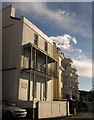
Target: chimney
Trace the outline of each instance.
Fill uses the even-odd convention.
[[[7,16],[11,17],[9,16],[15,17],[15,14],[16,10],[14,6],[13,5],[9,5],[11,6],[8,6],[4,8],[3,9],[4,17],[9,17]]]
[[[10,5],[10,16],[15,17],[15,14],[16,10],[14,6],[12,5]]]

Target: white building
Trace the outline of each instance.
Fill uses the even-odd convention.
[[[28,109],[32,115],[33,116],[37,114],[39,118],[54,117],[59,116],[63,116],[67,115],[68,109],[68,105],[66,101],[62,101],[62,102],[58,101],[54,101],[52,100],[57,100],[57,87],[56,82],[58,81],[57,74],[57,61],[54,56],[54,54],[53,41],[40,30],[26,18],[25,17],[17,18],[15,15],[16,10],[14,6],[12,5],[8,7],[3,9],[3,26],[2,24],[3,30],[2,29],[3,37],[3,81],[3,85],[2,89],[3,99],[7,100],[11,100],[14,101],[20,106]],[[37,113],[33,112],[38,109],[38,113],[36,112]]]

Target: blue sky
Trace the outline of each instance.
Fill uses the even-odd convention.
[[[54,2],[50,3],[52,2],[29,3],[28,2],[24,3],[23,2],[19,3],[15,2],[17,3],[13,3],[17,9],[17,16],[24,16],[28,18],[31,21],[45,33],[59,45],[62,51],[63,52],[64,52],[66,56],[70,56],[70,58],[72,58],[74,63],[73,66],[75,66],[77,68],[79,76],[79,88],[82,90],[91,90],[92,88],[92,3],[88,2]],[[9,4],[11,3],[6,3]]]

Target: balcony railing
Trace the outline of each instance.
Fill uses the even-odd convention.
[[[47,65],[38,63],[36,64],[36,68],[39,72],[40,71],[44,73],[47,73],[48,75],[55,76],[55,70],[54,72],[51,68],[47,68],[47,72],[46,70],[46,66]]]
[[[33,68],[34,64],[34,63],[31,59],[31,66],[30,63],[30,59],[26,57],[22,56],[21,61],[21,67],[25,69],[32,68]]]
[[[37,70],[45,73],[46,71],[46,69],[45,64],[42,64],[38,63],[37,62],[36,67]]]
[[[22,56],[21,65],[22,68],[27,68],[25,69],[29,68],[29,58],[26,58]]]
[[[35,65],[35,62],[31,60],[31,65],[30,63],[30,59],[28,58],[22,57],[21,63],[21,67],[24,69],[29,69],[34,68],[34,69],[39,71],[43,73],[47,73],[48,75],[55,76],[55,71],[50,68],[46,67],[46,64],[36,63]]]

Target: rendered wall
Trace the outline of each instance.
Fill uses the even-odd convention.
[[[48,44],[48,52],[47,53],[52,56],[53,56],[53,50],[52,45],[53,45],[51,41],[50,43],[51,39],[49,42],[49,38],[41,31],[28,20],[24,17],[23,20],[23,39],[22,43],[23,45],[29,43],[30,41],[33,45],[34,43],[34,34],[37,34],[38,36],[38,48],[42,50],[43,51],[45,51],[44,48],[45,45],[44,44],[45,40]]]
[[[22,27],[21,20],[15,19],[10,17],[10,16],[14,17],[15,15],[15,9],[13,7],[9,7],[9,8],[4,9],[2,13],[3,15],[3,21],[2,25],[3,23],[2,38],[2,62],[3,60],[2,67],[3,70],[2,75],[3,82],[2,85],[2,90],[3,94],[2,95],[3,99],[13,100],[17,100],[18,98],[18,89],[19,89],[18,85],[20,73],[20,61],[21,49]]]
[[[18,84],[19,84],[17,79],[18,77],[18,70],[17,69],[13,69],[15,70],[3,71],[2,76],[3,76],[2,85],[2,99],[7,100],[17,100],[18,98]]]
[[[69,103],[66,102],[68,101],[51,101],[53,102],[49,101],[50,102],[45,101],[41,101],[39,102],[38,103],[38,118],[47,118],[56,117],[65,116],[69,114]]]

